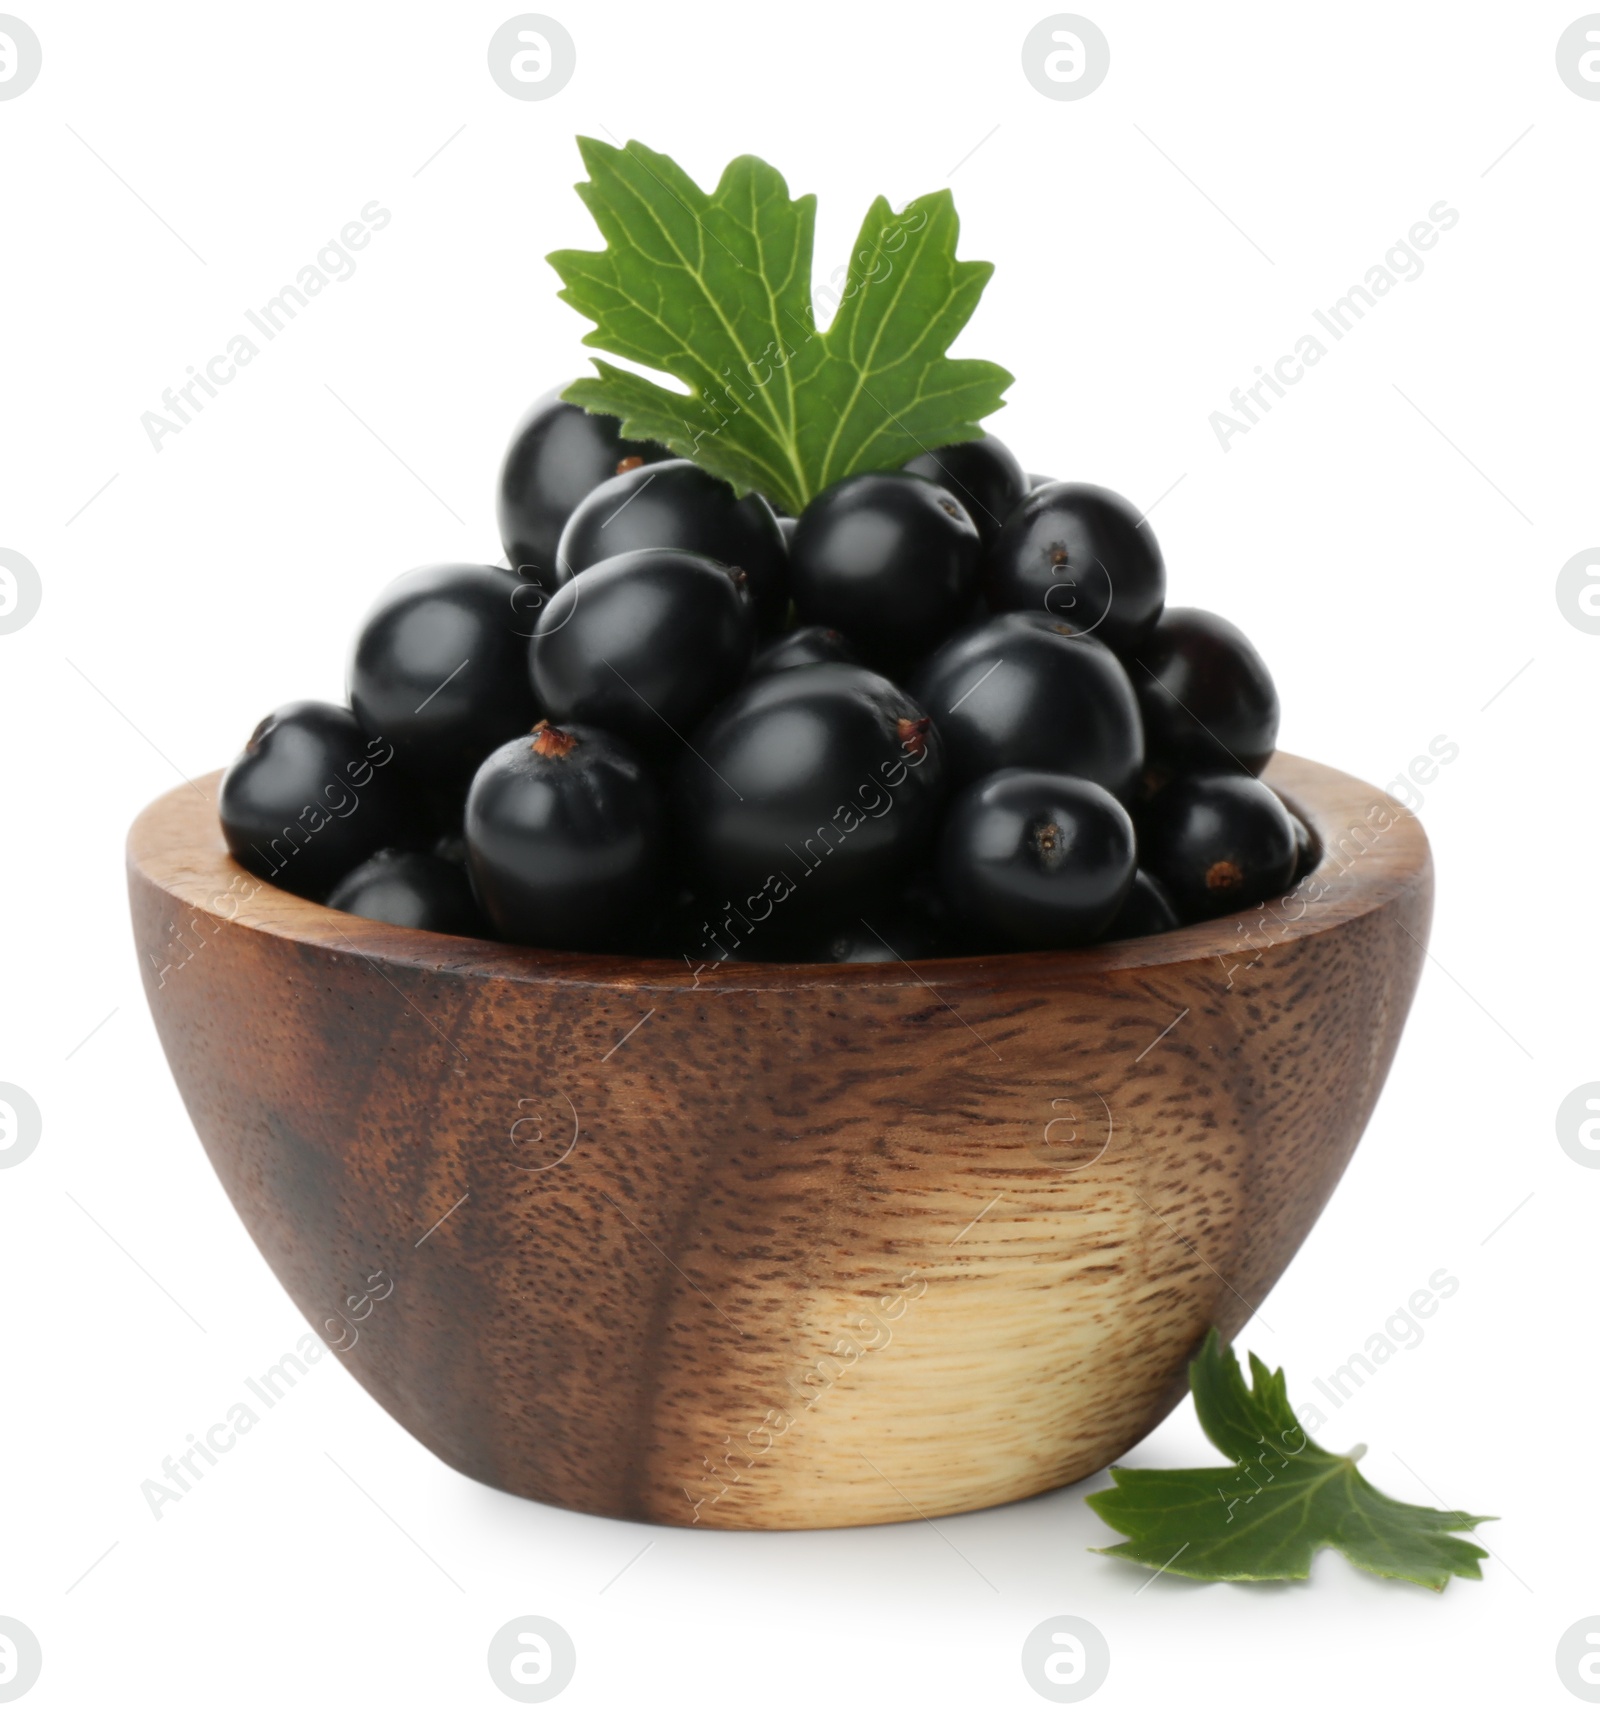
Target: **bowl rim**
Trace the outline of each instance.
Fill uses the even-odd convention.
[[[1047,985],[1210,960],[1239,966],[1260,950],[1321,934],[1378,910],[1431,875],[1431,852],[1416,814],[1376,787],[1328,766],[1278,751],[1261,776],[1306,824],[1320,848],[1319,861],[1287,894],[1253,909],[1147,936],[1072,949],[950,956],[908,962],[796,963],[728,961],[698,968],[657,957],[552,951],[389,925],[343,912],[289,893],[241,868],[227,851],[215,807],[222,769],[173,789],[146,806],[129,829],[127,871],[219,928],[224,924],[344,956],[452,977],[638,991],[730,992],[887,986],[992,987],[998,981]]]

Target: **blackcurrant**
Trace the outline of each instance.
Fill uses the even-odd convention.
[[[827,662],[857,665],[858,659],[843,635],[829,626],[812,625],[798,627],[780,636],[757,653],[750,667],[751,677]]]
[[[845,478],[823,491],[804,509],[790,546],[790,589],[801,620],[842,629],[875,665],[893,666],[921,655],[945,638],[968,612],[978,588],[982,544],[977,530],[966,510],[945,487],[908,473],[871,472]]]
[[[1245,636],[1227,620],[1197,608],[1168,608],[1148,636],[1126,658],[1144,722],[1147,767],[1158,780],[1173,775],[1235,769],[1258,776],[1274,752],[1279,719],[1278,697],[1266,665]]]
[[[1293,880],[1297,882],[1310,873],[1320,860],[1322,853],[1321,844],[1301,817],[1291,809],[1289,814],[1296,841],[1296,862]]]
[[[355,641],[348,672],[350,704],[366,732],[392,743],[403,769],[458,821],[460,803],[479,763],[497,745],[529,727],[538,713],[526,670],[529,620],[517,610],[518,577],[502,568],[473,565],[444,565],[415,569],[387,585],[368,614]]]
[[[760,630],[771,633],[781,625],[788,605],[787,556],[783,535],[769,504],[754,491],[738,499],[729,485],[688,460],[674,459],[624,473],[600,485],[576,507],[563,531],[557,551],[558,575],[562,582],[602,560],[637,549],[676,548],[707,556],[742,571],[747,578]]]
[[[434,852],[383,849],[351,871],[328,896],[326,905],[354,915],[399,926],[463,936],[487,936],[488,927],[473,895],[465,869]]]
[[[1181,922],[1176,909],[1166,892],[1150,873],[1142,869],[1135,872],[1132,884],[1116,916],[1103,934],[1103,940],[1119,940],[1156,934],[1177,928]]]
[[[1110,925],[1129,890],[1135,873],[1135,832],[1129,813],[1103,787],[1080,778],[1035,770],[1005,769],[972,783],[953,799],[939,841],[939,870],[944,892],[970,927],[1019,948],[1067,947],[1091,942]]]
[[[830,929],[824,928],[815,939],[806,958],[837,964],[904,963],[945,957],[961,952],[947,934],[930,919],[905,909],[872,909],[852,922]]]
[[[753,925],[780,914],[779,923],[818,922],[896,884],[912,871],[930,838],[944,782],[940,743],[922,709],[897,686],[867,669],[823,663],[754,678],[710,715],[676,763],[673,807],[686,880],[698,894],[722,902]]]
[[[428,851],[434,855],[458,867],[465,873],[467,862],[467,853],[465,839],[458,826],[435,839]]]
[[[1153,531],[1125,499],[1108,490],[1087,484],[1055,483],[1030,492],[1005,522],[985,564],[983,589],[991,610],[1043,613],[1066,621],[1121,653],[1140,645],[1161,612],[1165,593],[1165,568]]]
[[[959,787],[1005,767],[1026,767],[1085,777],[1121,798],[1133,792],[1142,766],[1142,741],[1137,703],[1125,671],[1114,655],[1094,639],[1076,635],[1071,627],[1041,614],[1000,614],[954,637],[926,660],[910,683],[911,692],[931,716],[944,742],[952,785]]]
[[[946,488],[968,512],[986,549],[996,540],[1007,517],[1028,492],[1028,478],[1010,450],[997,438],[984,434],[972,440],[945,445],[919,455],[906,463],[904,470],[928,478]]]
[[[515,428],[501,468],[497,494],[499,529],[510,564],[526,578],[553,572],[559,535],[572,511],[594,487],[621,472],[668,458],[668,450],[655,443],[623,440],[618,418],[590,413],[561,399],[559,387],[534,402]]]
[[[469,868],[476,893],[494,927],[509,940],[549,948],[602,950],[618,947],[650,915],[662,869],[662,820],[658,791],[637,755],[622,742],[598,729],[576,725],[557,727],[541,720],[532,733],[503,744],[481,764],[467,797],[465,827]]]
[[[245,868],[293,893],[319,899],[359,862],[405,833],[407,794],[401,783],[394,748],[386,738],[369,736],[348,709],[323,702],[305,701],[283,705],[263,719],[220,782],[219,815],[230,852]]]
[[[647,754],[663,754],[678,744],[709,710],[741,682],[749,665],[754,643],[754,620],[742,574],[704,556],[674,549],[647,549],[618,555],[585,569],[558,591],[537,620],[527,659],[534,692],[543,711],[559,724],[574,722],[605,728]]]
[[[1179,778],[1158,792],[1140,814],[1140,861],[1163,884],[1185,921],[1195,921],[1255,905],[1282,894],[1290,886],[1299,856],[1290,814],[1270,788],[1253,777],[1234,773]]]

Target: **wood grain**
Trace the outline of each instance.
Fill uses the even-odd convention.
[[[224,850],[207,782],[177,789],[143,812],[129,836],[129,879],[136,944],[155,1023],[196,1129],[248,1230],[301,1310],[378,1401],[440,1458],[487,1484],[567,1507],[640,1520],[728,1528],[821,1527],[937,1516],[1020,1498],[1091,1474],[1143,1437],[1183,1395],[1186,1363],[1211,1323],[1232,1336],[1276,1281],[1330,1195],[1371,1113],[1411,1002],[1429,928],[1433,873],[1422,827],[1391,799],[1339,772],[1280,754],[1267,773],[1324,843],[1319,869],[1273,910],[1091,950],[875,966],[730,966],[698,976],[666,962],[551,954],[392,928],[298,900],[240,871]],[[361,1299],[374,1272],[395,1284],[387,1299]]]

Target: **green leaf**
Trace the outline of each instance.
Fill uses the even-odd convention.
[[[1190,1369],[1191,1389],[1203,1430],[1234,1467],[1181,1470],[1110,1469],[1115,1488],[1091,1495],[1086,1501],[1110,1527],[1128,1536],[1125,1542],[1100,1549],[1103,1553],[1173,1574],[1204,1580],[1305,1579],[1317,1550],[1332,1545],[1360,1569],[1442,1591],[1451,1575],[1478,1579],[1485,1550],[1455,1537],[1493,1518],[1396,1502],[1372,1486],[1356,1468],[1365,1446],[1342,1456],[1323,1450],[1307,1437],[1289,1403],[1283,1371],[1271,1372],[1251,1353],[1252,1386],[1247,1389],[1236,1357],[1213,1329]]]
[[[753,155],[733,160],[709,196],[670,159],[631,141],[621,148],[581,137],[578,144],[590,179],[577,187],[607,245],[601,252],[557,251],[547,258],[564,282],[560,297],[597,324],[584,343],[678,379],[682,392],[597,359],[597,376],[574,382],[563,397],[588,409],[621,417],[625,436],[661,442],[745,491],[756,489],[793,514],[828,484],[859,471],[895,468],[923,450],[980,436],[979,419],[999,408],[1012,376],[994,364],[944,355],[976,306],[993,265],[955,259],[958,219],[948,190],[920,197],[896,215],[881,196],[871,205],[855,243],[833,322],[819,332],[811,307],[815,197],[791,199],[783,176]]]

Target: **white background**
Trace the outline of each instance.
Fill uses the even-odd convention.
[[[1023,79],[1019,49],[1041,6],[672,5],[550,0],[578,44],[577,76],[552,100],[516,102],[490,81],[484,53],[507,5],[61,6],[17,0],[44,45],[43,76],[0,110],[4,329],[0,544],[30,557],[44,582],[38,618],[0,641],[5,807],[0,1075],[38,1100],[44,1143],[0,1180],[4,1488],[0,1601],[45,1647],[28,1712],[502,1712],[483,1654],[506,1619],[550,1614],[578,1643],[565,1712],[1020,1713],[1046,1709],[1019,1670],[1021,1642],[1047,1616],[1084,1615],[1108,1638],[1112,1669],[1092,1711],[1221,1710],[1260,1700],[1301,1712],[1575,1710],[1554,1669],[1557,1638],[1600,1606],[1594,1461],[1598,1175],[1558,1149],[1556,1105],[1600,1070],[1595,1028],[1596,638],[1567,623],[1553,594],[1560,565],[1600,538],[1593,421],[1600,107],[1566,89],[1554,61],[1571,6],[1084,4],[1111,42],[1111,75],[1087,100],[1047,101]],[[1019,378],[994,428],[1033,470],[1109,483],[1154,512],[1176,600],[1220,609],[1247,628],[1278,675],[1287,746],[1384,784],[1440,734],[1461,752],[1424,793],[1440,878],[1433,952],[1393,1075],[1350,1173],[1245,1340],[1286,1370],[1297,1402],[1440,1268],[1462,1286],[1320,1435],[1401,1497],[1494,1513],[1484,1580],[1434,1594],[1360,1576],[1326,1552],[1307,1587],[1252,1589],[1156,1580],[1087,1553],[1112,1537],[1081,1501],[1097,1483],[967,1518],[850,1532],[730,1537],[595,1520],[497,1495],[440,1466],[328,1359],[158,1522],[139,1490],[305,1328],[247,1239],[195,1140],[146,1015],[125,915],[123,832],[147,800],[230,759],[260,714],[293,696],[339,697],[348,634],[380,584],[425,561],[495,557],[491,486],[506,433],[526,400],[583,367],[582,321],[558,303],[545,252],[594,239],[577,196],[576,132],[642,138],[709,183],[732,154],[754,150],[819,197],[818,276],[840,264],[867,201],[954,186],[967,254],[996,261],[994,284],[958,350],[1002,362]],[[158,454],[139,422],[374,198],[394,215],[358,263]],[[1460,223],[1259,426],[1222,452],[1207,422],[1442,198]],[[1130,1460],[1195,1464],[1211,1457],[1186,1404]]]

